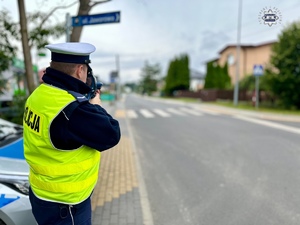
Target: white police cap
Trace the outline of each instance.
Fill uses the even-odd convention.
[[[90,54],[96,50],[95,46],[91,44],[87,43],[79,42],[69,42],[65,43],[51,44],[44,46],[47,48],[51,51],[51,61],[70,63],[86,64],[90,63],[90,59],[89,58]]]

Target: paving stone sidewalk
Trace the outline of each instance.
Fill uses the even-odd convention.
[[[107,151],[102,153],[102,157],[98,182],[92,197],[93,225],[142,225],[143,221],[138,184],[134,159],[129,138],[127,137],[122,137],[120,143],[115,147]]]
[[[143,213],[139,189],[139,184],[137,170],[135,153],[126,127],[125,120],[120,121],[122,136],[118,145],[106,151],[102,152],[101,157],[101,162],[98,182],[92,196],[92,208],[93,212],[92,217],[92,225],[143,225]],[[105,107],[110,114],[113,115],[111,108]]]

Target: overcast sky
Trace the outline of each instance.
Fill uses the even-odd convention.
[[[140,72],[146,60],[151,64],[160,63],[162,70],[162,75],[166,74],[169,63],[174,57],[184,53],[188,54],[190,59],[190,68],[201,72],[205,71],[205,62],[218,56],[219,51],[229,44],[236,44],[237,40],[238,14],[238,0],[118,0],[114,0],[110,2],[101,4],[93,8],[90,14],[96,14],[117,11],[121,11],[121,23],[84,26],[80,41],[94,44],[97,49],[91,56],[93,70],[105,82],[109,81],[109,73],[116,69],[116,55],[119,55],[121,82],[137,81],[140,77]],[[277,40],[277,36],[287,24],[299,20],[300,0],[243,0],[242,8],[241,33],[241,43],[254,45]],[[27,12],[32,12],[38,10],[46,12],[59,4],[67,5],[75,1],[69,0],[25,0],[25,7]],[[272,26],[264,24],[260,17],[264,9],[273,9],[282,21]],[[5,8],[10,11],[15,21],[19,20],[17,4],[17,0],[0,0],[0,9]],[[65,21],[67,11],[72,16],[76,15],[78,8],[78,4],[66,10],[56,11],[53,21]],[[50,59],[50,53],[46,57],[38,60],[39,68],[48,67]],[[52,43],[66,42],[66,36],[59,39],[51,40]],[[36,58],[32,58],[35,63]]]

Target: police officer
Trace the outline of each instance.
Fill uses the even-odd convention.
[[[96,50],[92,44],[73,42],[69,43],[51,44],[46,46],[51,52],[51,62],[42,78],[43,82],[29,97],[26,102],[23,122],[24,132],[24,147],[25,157],[30,167],[30,172],[29,176],[30,188],[29,196],[34,217],[39,225],[60,224],[69,225],[91,225],[91,202],[90,198],[97,181],[100,161],[100,152],[109,149],[118,144],[121,135],[118,121],[111,117],[101,105],[100,91],[95,89],[95,82],[86,83],[88,78],[93,78],[90,62],[90,54]]]

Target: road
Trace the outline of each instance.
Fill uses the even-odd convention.
[[[147,190],[154,223],[156,225],[228,225],[251,225],[255,224],[264,225],[283,225],[300,224],[300,134],[299,123],[272,121],[268,121],[258,118],[254,118],[234,112],[210,109],[197,104],[173,104],[135,95],[128,95],[124,102],[127,116],[135,142]]]

